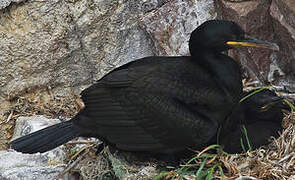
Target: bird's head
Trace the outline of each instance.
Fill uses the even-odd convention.
[[[277,96],[275,92],[272,91],[267,89],[263,89],[262,91],[256,93],[251,96],[247,97],[244,101],[240,102],[250,110],[251,109],[252,111],[261,112],[267,111],[268,109],[272,107],[276,107],[284,109],[288,109],[288,107],[287,105],[283,103],[284,97],[278,96]],[[245,92],[241,95],[245,97],[249,94],[251,94],[255,92],[257,90],[252,90],[252,91],[245,93]]]
[[[256,93],[242,101],[241,104],[244,108],[247,115],[253,117],[257,122],[258,118],[259,120],[270,121],[277,121],[281,122],[282,118],[283,118],[283,114],[282,110],[290,111],[291,110],[289,106],[284,102],[285,97],[277,96],[276,93],[270,90],[266,89]],[[246,96],[246,98],[248,94],[251,94],[257,90],[253,90],[251,91],[243,94],[242,96]],[[246,121],[251,124],[252,118],[250,118]]]
[[[210,20],[202,24],[192,32],[189,42],[189,46],[191,55],[196,55],[203,52],[207,51],[214,52],[221,52],[232,48],[239,47],[249,47],[266,48],[274,50],[279,50],[279,47],[275,44],[264,41],[258,40],[247,35],[239,25],[234,22],[230,21],[216,20]]]

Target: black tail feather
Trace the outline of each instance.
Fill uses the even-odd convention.
[[[73,139],[74,138],[79,136],[79,132],[75,129],[73,125],[72,120],[64,122],[63,122],[43,129],[30,134],[19,138],[15,140],[10,143],[12,149],[13,149],[20,152],[27,153],[31,153],[29,154],[40,152],[40,153],[48,151],[57,147]]]

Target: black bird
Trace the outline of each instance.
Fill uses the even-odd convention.
[[[44,152],[52,149],[78,136],[89,137],[96,137],[119,149],[127,151],[140,151],[156,153],[174,153],[184,150],[189,147],[196,149],[202,148],[211,138],[215,137],[218,128],[230,114],[234,106],[239,102],[242,91],[241,75],[239,66],[231,57],[221,53],[233,47],[244,46],[249,46],[276,49],[276,45],[256,40],[246,38],[244,31],[235,22],[216,20],[212,20],[204,23],[192,32],[189,42],[189,49],[192,56],[166,57],[146,57],[129,63],[117,68],[106,75],[95,84],[83,91],[81,95],[86,107],[69,121],[58,124],[33,133],[10,142],[12,148],[20,152],[29,153]]]
[[[242,132],[242,127],[245,127],[250,144],[253,150],[267,144],[270,137],[278,137],[278,132],[282,130],[282,121],[284,116],[283,111],[284,110],[290,111],[290,107],[283,102],[284,97],[277,96],[275,92],[265,89],[254,94],[252,93],[258,90],[257,89],[247,92],[243,92],[242,98],[252,94],[253,94],[240,103],[230,116],[228,121],[230,122],[230,126],[225,128],[225,129],[220,136],[220,142],[224,147],[224,151],[231,153],[237,153],[242,152],[241,139],[242,138],[244,146],[248,149],[246,137]]]

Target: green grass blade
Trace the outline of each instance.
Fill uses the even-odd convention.
[[[153,177],[152,180],[160,180],[167,176],[169,173],[170,172],[161,172],[161,173]]]
[[[201,157],[202,155],[203,154],[207,151],[209,150],[216,149],[218,153],[226,154],[227,153],[223,151],[221,146],[218,144],[213,144],[209,146],[202,150],[197,156],[197,157]]]
[[[258,93],[266,89],[269,89],[270,86],[265,86],[267,87],[263,87],[254,91],[241,99],[240,102],[244,102],[243,101],[257,93]]]
[[[214,166],[208,169],[208,174],[206,178],[206,180],[212,180],[213,175],[214,171],[214,170],[220,165],[216,164]]]
[[[223,170],[221,166],[219,164],[218,168],[219,168],[222,179],[224,179],[225,176]]]
[[[204,167],[206,163],[208,158],[206,157],[200,166],[197,172],[196,173],[196,174],[197,180],[198,178],[200,175],[200,174]]]
[[[207,170],[202,170],[201,172],[200,170],[200,174],[194,179],[199,180],[203,180],[204,178],[205,177],[206,177],[208,173]]]
[[[240,144],[243,152],[246,152],[246,149],[244,145],[243,139],[244,138],[240,137]]]
[[[243,136],[244,135],[245,136],[248,148],[249,151],[252,151],[253,150],[248,136],[246,127],[245,126],[244,124],[242,127]]]
[[[289,100],[285,99],[284,98],[284,102],[293,110],[295,110],[295,105],[292,104]]]

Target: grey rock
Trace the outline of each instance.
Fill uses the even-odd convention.
[[[43,116],[34,116],[30,117],[19,117],[16,121],[14,132],[13,139],[20,137],[44,128],[58,123],[61,122],[59,119],[49,119]]]
[[[5,8],[11,4],[13,2],[19,3],[25,0],[0,0],[0,10]]]
[[[13,180],[17,179],[24,180],[39,179],[41,180],[54,179],[63,171],[66,166],[64,162],[66,156],[63,145],[45,153],[25,154],[12,150],[4,151],[0,151],[0,178],[4,179]],[[19,117],[16,122],[15,130],[14,132],[13,139],[23,136],[46,127],[61,122],[57,119],[48,119],[42,116],[35,116],[33,117]],[[59,179],[71,179],[71,175],[67,174]]]
[[[273,24],[275,37],[278,42],[280,46],[280,50],[277,55],[278,61],[273,63],[278,64],[279,68],[271,68],[272,75],[270,80],[278,85],[286,87],[287,90],[291,92],[295,92],[295,62],[294,64],[295,58],[295,2],[291,0],[287,0],[283,1],[273,0],[270,9],[270,14],[273,19]]]
[[[272,24],[269,14],[270,1],[266,0],[256,1],[234,2],[224,1],[226,0],[221,0],[219,1],[215,1],[217,11],[220,18],[237,22],[250,35],[262,40],[267,40],[274,43],[274,38]],[[230,55],[234,57],[234,59],[238,60],[242,66],[246,78],[251,79],[258,80],[262,86],[267,81],[269,75],[270,61],[271,56],[275,61],[277,52],[270,51],[270,50],[254,48],[238,48],[230,52]]]
[[[159,6],[159,4],[158,0],[143,0],[141,1],[142,5],[141,3],[142,9],[145,11],[143,12],[148,12],[155,9]]]
[[[157,54],[162,55],[189,55],[188,42],[191,32],[199,25],[209,19],[214,19],[216,15],[214,7],[213,0],[186,1],[178,0],[174,0],[168,2],[158,9],[149,13],[142,17],[141,21],[141,25],[144,30],[150,35],[153,41]]]
[[[83,86],[88,85],[101,77],[107,72],[117,66],[142,57],[153,55],[151,41],[144,31],[138,26],[138,19],[142,16],[144,12],[140,2],[128,1],[113,1],[111,0],[90,2],[86,0],[76,1],[72,1],[53,0],[40,2],[34,1],[26,1],[20,6],[11,6],[8,11],[0,11],[0,95],[4,99],[11,99],[26,91],[30,91],[37,88],[56,87],[74,87],[79,89]]]
[[[11,0],[0,0],[0,9],[2,9],[8,6],[9,6],[9,5],[11,2]]]
[[[0,179],[14,180],[18,179],[19,180],[30,180],[37,179],[44,180],[53,179],[58,176],[60,172],[62,172],[66,165],[62,164],[55,164],[50,165],[47,160],[44,159],[42,154],[39,153],[35,154],[24,154],[13,151],[0,151]],[[69,179],[69,175],[67,175],[60,179]]]

